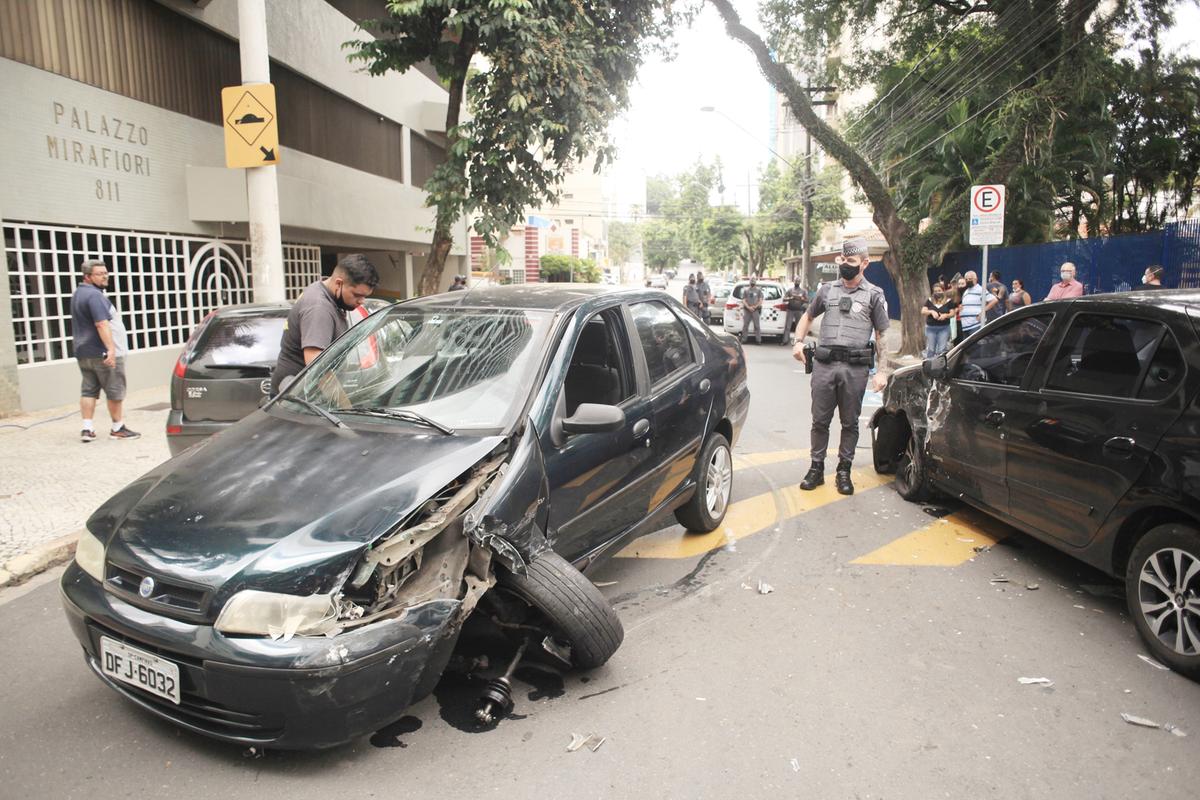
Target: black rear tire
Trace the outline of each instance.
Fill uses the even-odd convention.
[[[927,463],[918,433],[914,430],[908,438],[905,449],[896,462],[894,485],[899,495],[905,500],[917,502],[929,499],[932,493],[929,480]]]
[[[602,665],[616,652],[623,640],[623,627],[613,608],[591,581],[557,553],[548,550],[529,563],[525,575],[499,570],[498,579],[503,588],[518,596],[545,617],[555,637],[570,645],[573,666],[583,669],[590,669]]]
[[[695,472],[696,490],[691,499],[675,511],[676,520],[691,533],[707,533],[716,529],[722,522],[728,507],[732,489],[732,457],[728,441],[722,434],[713,432],[707,439],[698,457]]]
[[[1170,523],[1151,528],[1138,542],[1132,552],[1126,571],[1126,596],[1129,612],[1141,637],[1157,660],[1188,678],[1200,681],[1200,573],[1194,571],[1195,565],[1200,564],[1200,530],[1184,524]]]

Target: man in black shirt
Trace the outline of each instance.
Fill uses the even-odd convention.
[[[379,278],[376,269],[364,255],[354,254],[343,257],[329,277],[313,283],[304,290],[289,312],[282,337],[279,357],[271,378],[272,394],[277,393],[284,379],[297,374],[348,328],[346,312],[358,308],[378,284]]]

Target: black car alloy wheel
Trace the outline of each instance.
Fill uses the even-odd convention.
[[[1127,601],[1139,631],[1157,658],[1177,671],[1194,679],[1200,679],[1200,531],[1181,524],[1167,524],[1152,529],[1139,541],[1132,554],[1126,576]]]
[[[916,501],[927,499],[929,492],[927,465],[919,435],[915,430],[908,438],[905,450],[897,461],[895,485],[897,491],[905,500]]]
[[[675,515],[678,522],[691,532],[706,533],[715,529],[721,524],[728,508],[732,484],[732,458],[728,442],[724,436],[714,432],[708,438],[698,458],[696,478],[697,486],[695,494],[687,503],[676,510]]]

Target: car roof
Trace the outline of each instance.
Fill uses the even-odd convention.
[[[563,311],[613,298],[619,298],[623,301],[646,299],[663,299],[661,291],[648,291],[644,289],[624,289],[598,284],[531,284],[478,287],[465,291],[447,293],[412,299],[401,305],[416,305],[440,307],[465,307]]]
[[[243,317],[262,316],[277,316],[286,315],[291,308],[291,304],[286,302],[276,303],[248,303],[222,307],[214,311],[214,316],[223,318],[233,316]]]
[[[1082,297],[1029,304],[1026,309],[1048,309],[1053,310],[1064,309],[1074,304],[1079,304],[1099,310],[1108,310],[1131,309],[1141,307],[1153,307],[1182,311],[1185,306],[1200,310],[1200,289],[1168,289],[1164,290],[1148,290],[1086,295]]]

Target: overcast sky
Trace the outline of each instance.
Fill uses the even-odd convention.
[[[772,93],[747,48],[729,39],[717,13],[707,6],[692,28],[677,33],[678,55],[672,62],[655,61],[644,66],[632,94],[631,108],[613,130],[621,152],[614,176],[622,186],[637,185],[634,175],[674,174],[687,169],[700,158],[710,161],[719,154],[724,167],[725,201],[746,208],[748,172],[753,175],[771,157],[767,145],[773,145]],[[1168,44],[1200,58],[1200,8],[1190,0],[1177,9],[1177,26],[1165,37]],[[754,0],[737,0],[743,19],[757,28]],[[741,126],[718,114],[701,112],[701,106],[714,106]],[[632,201],[629,191],[617,201],[622,210]]]

